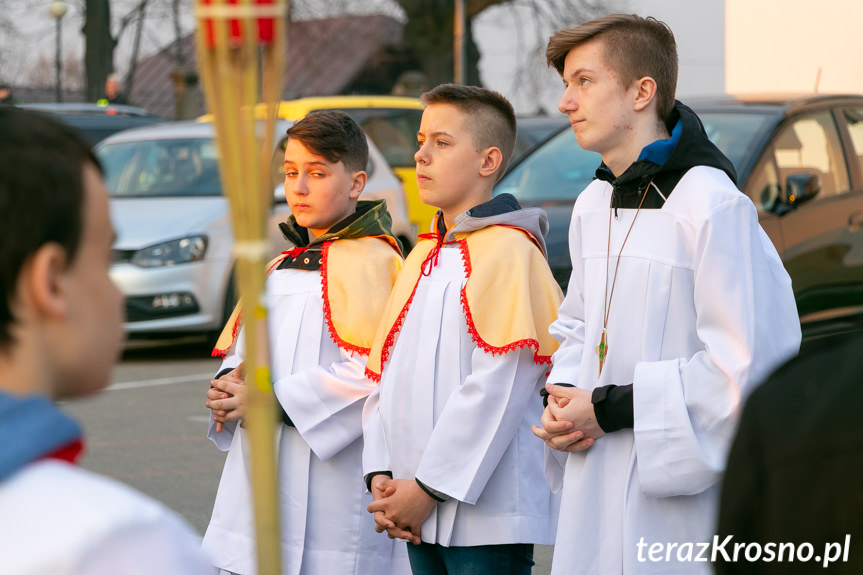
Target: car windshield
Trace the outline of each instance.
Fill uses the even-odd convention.
[[[190,138],[108,143],[99,147],[96,152],[104,167],[107,190],[112,197],[147,196],[218,196],[222,194],[215,141],[210,138]]]
[[[578,145],[574,134],[568,126],[549,140],[512,169],[496,186],[495,193],[511,193],[521,200],[529,202],[536,201],[572,200],[590,183],[601,160],[600,154],[582,150]]]
[[[416,139],[422,116],[422,109],[400,108],[347,108],[343,110],[357,121],[382,153],[388,164],[392,167],[415,167]]]
[[[602,159],[598,154],[581,149],[572,130],[568,128],[562,130],[528,156],[508,173],[496,186],[495,193],[511,193],[522,201],[535,202],[566,200],[573,201],[584,188],[590,183]],[[699,114],[708,136],[731,161],[740,173],[743,162],[755,152],[759,135],[771,125],[774,115],[737,112],[707,112]]]
[[[772,124],[775,114],[748,113],[727,111],[729,112],[704,112],[699,114],[709,139],[731,160],[740,175],[744,161],[756,152],[755,148],[758,144],[758,135]]]

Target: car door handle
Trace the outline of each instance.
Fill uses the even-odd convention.
[[[853,213],[849,216],[848,223],[849,230],[852,232],[860,231],[863,227],[863,211],[858,211]]]

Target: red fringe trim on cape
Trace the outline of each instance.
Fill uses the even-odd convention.
[[[535,339],[525,339],[516,341],[501,347],[494,346],[482,339],[478,332],[471,313],[466,293],[467,283],[470,279],[472,268],[466,238],[457,241],[463,260],[466,278],[465,284],[462,289],[460,299],[471,339],[482,350],[493,355],[500,355],[521,348],[532,348],[534,352],[534,363],[539,364],[552,365],[551,356],[539,355],[539,342]],[[416,282],[411,294],[400,312],[383,345],[381,353],[381,372],[384,369],[396,337],[400,331],[409,308],[415,295],[420,280],[425,274],[421,273]],[[375,383],[380,383],[381,375],[366,368],[366,376]]]
[[[357,353],[363,356],[367,356],[371,349],[351,344],[340,337],[337,332],[332,320],[331,308],[328,295],[328,253],[332,241],[322,243],[321,283],[324,320],[332,341],[340,348],[351,353]]]
[[[237,315],[237,317],[232,328],[232,345],[236,341],[238,333],[241,327],[242,311]],[[231,346],[227,347],[229,348],[221,349],[214,347],[211,353],[211,357],[216,357],[224,359],[228,350]]]
[[[387,336],[382,347],[380,364],[382,372],[390,354],[391,349],[394,344],[395,339],[400,331],[409,308],[415,295],[422,274],[420,274],[408,299],[399,314],[393,326]],[[365,373],[368,378],[376,383],[380,383],[381,375],[372,371],[367,366]]]
[[[475,325],[470,309],[466,291],[467,283],[470,279],[472,270],[467,243],[465,239],[461,239],[458,243],[462,256],[466,273],[467,279],[461,291],[461,301],[469,333],[474,343],[482,350],[493,355],[501,355],[520,348],[532,348],[534,351],[534,362],[538,364],[551,364],[551,356],[538,355],[539,343],[536,339],[525,339],[516,341],[501,347],[494,346],[482,339]]]
[[[351,344],[340,337],[333,323],[330,303],[328,296],[328,251],[334,240],[323,243],[321,247],[322,258],[320,271],[321,279],[321,293],[323,305],[323,313],[326,326],[331,339],[338,347],[350,353],[357,353],[364,356],[369,354],[371,349]],[[285,257],[298,255],[307,248],[303,247],[282,252],[282,257],[276,258],[268,267],[265,273],[269,274]],[[232,329],[232,346],[236,339],[242,324],[242,310],[237,316]],[[210,356],[224,358],[230,346],[224,349],[214,348]]]

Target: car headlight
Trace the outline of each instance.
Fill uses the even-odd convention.
[[[131,263],[141,267],[161,267],[193,262],[203,259],[206,252],[208,242],[207,236],[191,236],[155,245],[136,251],[131,258]]]

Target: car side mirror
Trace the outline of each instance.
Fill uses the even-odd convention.
[[[808,173],[795,173],[789,175],[786,179],[785,189],[786,193],[785,200],[790,207],[795,207],[812,199],[822,190],[822,184],[820,175]]]
[[[821,175],[809,173],[801,172],[788,175],[785,182],[785,197],[777,198],[770,210],[777,215],[780,216],[792,211],[802,204],[810,200],[819,194],[822,188]]]

